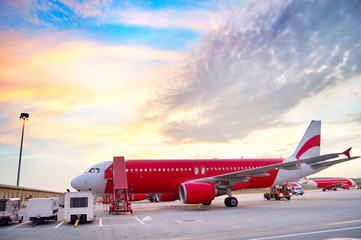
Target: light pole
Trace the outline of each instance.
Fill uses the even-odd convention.
[[[23,121],[22,133],[21,140],[20,150],[19,161],[18,169],[17,182],[17,186],[19,186],[20,173],[21,163],[22,152],[23,140],[24,135],[25,121],[29,119],[30,119],[30,117],[28,113],[21,113],[19,119],[22,119]]]

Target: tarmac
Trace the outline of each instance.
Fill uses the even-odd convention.
[[[322,192],[320,189],[307,191],[304,196],[294,196],[289,200],[265,200],[262,193],[243,194],[233,195],[238,198],[239,203],[237,207],[233,208],[226,207],[223,202],[225,197],[217,197],[210,206],[196,205],[185,205],[179,201],[171,202],[152,203],[145,201],[132,203],[133,215],[109,215],[100,203],[96,207],[97,220],[75,227],[69,223],[63,223],[63,208],[59,213],[57,222],[51,221],[33,227],[26,217],[23,223],[10,223],[9,225],[0,227],[0,240],[21,239],[34,240],[49,239],[53,240],[70,239],[86,240],[93,239],[173,239],[177,240],[190,239],[257,239],[261,240],[272,239],[330,239],[334,238],[349,239],[361,239],[361,190],[343,190]]]

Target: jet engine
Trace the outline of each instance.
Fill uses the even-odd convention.
[[[211,201],[215,198],[216,194],[216,190],[214,184],[210,183],[186,182],[188,183],[182,183],[179,188],[179,195],[180,199],[183,203],[190,204],[194,204],[210,202]]]

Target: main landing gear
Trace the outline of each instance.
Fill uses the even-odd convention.
[[[228,197],[226,198],[225,198],[224,202],[227,207],[236,207],[238,205],[238,201],[237,198],[233,197]]]
[[[238,201],[237,198],[233,197],[232,196],[231,188],[226,188],[226,192],[228,196],[229,197],[225,198],[224,203],[227,207],[236,207],[238,205]]]

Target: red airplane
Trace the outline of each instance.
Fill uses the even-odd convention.
[[[266,188],[297,180],[325,169],[336,164],[359,158],[350,156],[350,148],[343,152],[320,155],[320,141],[321,121],[311,121],[309,126],[294,153],[289,157],[285,158],[249,159],[206,159],[174,160],[125,160],[129,194],[159,194],[161,201],[170,201],[179,199],[185,204],[200,204],[209,205],[215,197],[228,194],[225,200],[226,207],[235,207],[238,203],[238,199],[232,196],[232,191],[245,189]],[[83,173],[72,180],[71,185],[75,190],[83,191],[92,190],[99,194],[113,193],[113,179],[105,179],[105,175],[112,174],[112,160],[96,164]],[[337,159],[341,155],[345,155],[348,158]]]
[[[303,178],[305,179],[299,182],[299,183],[306,186],[316,188],[322,188],[324,192],[325,191],[328,190],[332,190],[336,191],[338,189],[336,188],[341,188],[349,190],[349,187],[355,185],[355,183],[353,180],[349,179],[322,179],[308,180],[307,178]]]

